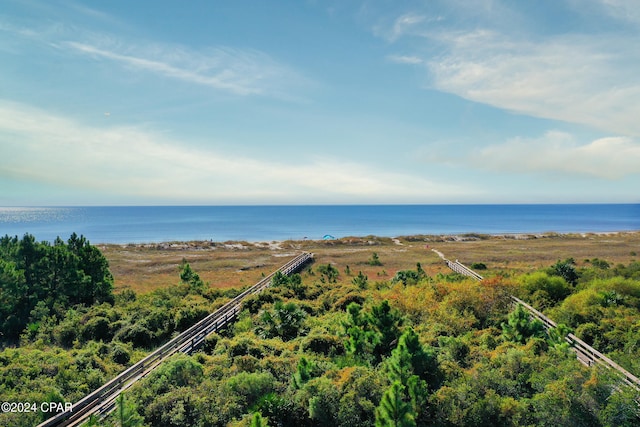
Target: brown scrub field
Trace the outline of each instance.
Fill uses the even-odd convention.
[[[178,274],[180,262],[185,259],[208,285],[215,288],[243,287],[251,285],[279,267],[300,251],[313,252],[316,266],[330,263],[339,270],[339,280],[357,275],[361,271],[372,281],[389,280],[398,270],[413,269],[419,263],[429,276],[450,272],[433,249],[440,251],[450,260],[458,260],[468,266],[477,263],[484,263],[488,269],[479,272],[486,277],[524,273],[549,266],[559,260],[573,258],[579,267],[592,258],[605,259],[610,265],[625,264],[639,259],[640,247],[640,231],[572,234],[543,233],[539,234],[490,235],[473,234],[455,235],[425,235],[390,238],[372,236],[362,237],[349,237],[332,240],[312,240],[269,242],[217,242],[205,241],[153,244],[99,245],[108,260],[115,279],[115,293],[128,289],[141,293],[178,284],[180,280]],[[371,265],[374,252],[382,265]]]

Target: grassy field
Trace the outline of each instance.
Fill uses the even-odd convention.
[[[418,261],[429,275],[450,272],[432,249],[437,249],[448,258],[468,265],[478,262],[486,264],[487,270],[481,273],[486,276],[508,273],[521,273],[548,266],[559,260],[573,257],[580,266],[588,259],[597,258],[605,260],[614,265],[640,259],[640,231],[632,232],[608,233],[520,235],[494,236],[473,234],[456,236],[412,236],[395,239],[375,237],[354,237],[325,241],[291,241],[264,243],[233,242],[219,243],[206,241],[200,242],[152,244],[148,245],[101,245],[101,249],[109,261],[115,280],[116,293],[129,288],[140,294],[179,283],[178,266],[185,258],[204,281],[217,288],[240,287],[253,284],[265,274],[272,272],[300,251],[314,252],[316,265],[331,263],[338,269],[342,278],[362,272],[372,281],[390,279],[398,270],[413,269]],[[383,265],[379,266],[368,265],[375,251]]]

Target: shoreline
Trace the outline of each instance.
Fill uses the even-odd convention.
[[[37,240],[53,242],[59,235],[64,241],[74,232],[95,244],[133,244],[144,245],[194,241],[225,242],[274,242],[321,240],[328,235],[340,238],[375,236],[382,238],[406,238],[418,236],[429,236],[433,239],[443,236],[499,235],[510,236],[612,232],[640,230],[640,204],[546,205],[410,205],[268,206],[239,207],[203,206],[66,208],[61,210],[50,208],[37,212],[18,210],[5,217],[0,216],[0,233],[21,236],[27,233],[34,235]]]
[[[242,249],[249,247],[278,249],[285,244],[303,244],[307,243],[314,244],[360,244],[364,241],[373,242],[390,241],[388,242],[404,241],[412,243],[425,242],[465,242],[495,240],[528,240],[558,238],[586,238],[593,236],[640,235],[640,230],[618,230],[616,231],[557,232],[551,231],[541,232],[489,233],[466,232],[462,233],[424,234],[392,236],[369,235],[365,236],[347,236],[328,239],[311,239],[307,238],[297,239],[257,240],[234,240],[216,241],[212,239],[206,240],[175,240],[152,242],[102,243],[91,243],[95,246],[104,247],[166,249]]]

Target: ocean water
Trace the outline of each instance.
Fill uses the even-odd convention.
[[[58,235],[65,240],[74,232],[83,235],[93,243],[142,243],[197,240],[229,241],[268,241],[294,239],[322,239],[326,234],[335,237],[378,235],[388,237],[422,234],[455,234],[472,233],[493,234],[559,232],[596,232],[640,230],[640,204],[548,204],[542,205],[415,205],[261,206],[180,206],[106,207],[14,207],[0,208],[0,236],[32,234],[39,240],[53,241]]]

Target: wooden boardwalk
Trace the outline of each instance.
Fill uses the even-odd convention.
[[[261,292],[271,284],[271,280],[278,270],[287,276],[298,271],[313,258],[313,254],[304,252],[285,264],[281,268],[265,277],[214,312],[162,346],[93,392],[87,395],[72,406],[73,412],[62,412],[38,425],[37,427],[47,427],[78,426],[89,419],[91,415],[104,416],[115,408],[116,398],[123,392],[149,373],[175,353],[180,352],[189,354],[201,346],[207,335],[222,328],[235,318],[240,311],[245,298]]]
[[[578,360],[586,366],[599,366],[614,370],[619,374],[624,384],[631,387],[640,392],[640,379],[629,372],[601,353],[596,350],[574,335],[569,333],[565,340],[570,344],[571,348],[576,354]],[[510,297],[515,304],[520,304],[535,318],[541,321],[546,330],[557,327],[557,324],[542,313],[520,299],[511,295]],[[447,266],[454,271],[480,281],[483,277],[458,261],[453,262],[449,260],[439,251],[431,249],[443,259]]]

